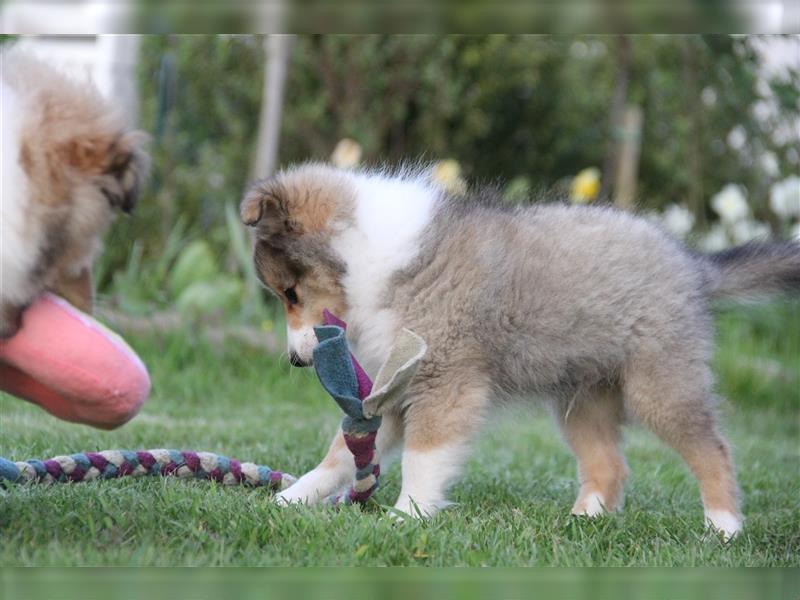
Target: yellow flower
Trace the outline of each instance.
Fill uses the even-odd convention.
[[[362,153],[362,149],[359,143],[349,138],[344,138],[338,142],[331,156],[331,162],[337,167],[345,169],[349,169],[357,167],[361,161]]]
[[[461,168],[459,163],[453,159],[445,159],[435,164],[433,168],[433,177],[434,181],[441,185],[448,191],[452,193],[461,194],[465,193],[467,188],[466,183],[461,176]]]
[[[600,170],[595,167],[591,167],[582,170],[574,177],[571,186],[571,200],[575,203],[588,203],[596,199],[600,189]]]

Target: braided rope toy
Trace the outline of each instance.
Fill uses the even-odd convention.
[[[354,459],[356,470],[353,484],[346,493],[328,497],[327,504],[365,504],[377,488],[380,472],[379,457],[374,443],[381,423],[381,414],[399,403],[426,350],[425,342],[411,331],[403,329],[396,339],[385,362],[378,372],[374,384],[350,351],[345,336],[346,324],[326,310],[323,314],[325,325],[314,328],[319,342],[314,351],[314,365],[321,383],[345,413],[342,425],[344,440]],[[213,480],[224,485],[246,485],[280,491],[289,487],[297,479],[291,475],[249,462],[243,463],[225,456],[207,452],[182,451],[167,449],[138,450],[113,450],[57,456],[47,460],[29,460],[15,463],[0,456],[0,479],[13,483],[43,483],[76,482],[132,476],[173,476],[185,479]]]
[[[126,476],[136,477],[150,475],[211,480],[227,485],[243,484],[256,487],[267,486],[276,491],[286,488],[296,480],[290,475],[272,470],[268,467],[251,463],[242,463],[224,456],[206,452],[181,451],[168,449],[154,449],[141,451],[113,450],[57,456],[47,460],[30,460],[22,462],[12,462],[0,457],[0,479],[16,483],[34,483],[79,482],[97,479],[108,479]]]

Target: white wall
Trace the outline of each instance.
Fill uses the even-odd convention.
[[[16,42],[16,46],[41,58],[76,77],[93,81],[102,93],[117,105],[122,107],[131,120],[135,121],[138,114],[138,98],[136,66],[140,41],[140,35],[30,35],[20,37]]]

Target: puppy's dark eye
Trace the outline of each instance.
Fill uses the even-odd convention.
[[[294,305],[298,303],[298,297],[295,289],[296,288],[292,287],[285,290],[284,293],[285,296],[290,305]]]

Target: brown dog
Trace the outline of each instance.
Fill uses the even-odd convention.
[[[12,50],[2,53],[2,118],[2,185],[0,233],[0,336],[8,337],[17,330],[22,310],[44,290],[55,291],[83,310],[90,311],[92,304],[91,265],[100,247],[102,237],[118,212],[130,212],[136,203],[148,166],[148,158],[142,148],[146,135],[127,128],[121,115],[89,83],[72,80],[41,61]]]

